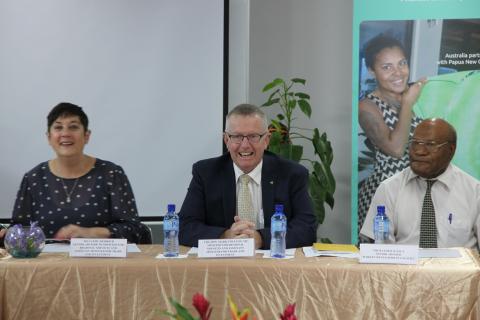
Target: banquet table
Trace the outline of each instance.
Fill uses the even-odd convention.
[[[168,319],[160,313],[165,310],[174,311],[168,298],[174,297],[196,316],[196,312],[192,306],[192,296],[198,292],[204,294],[213,308],[211,319],[231,319],[226,296],[230,295],[240,309],[249,307],[258,320],[267,319],[277,319],[287,304],[296,303],[296,315],[299,320],[340,319],[480,319],[480,261],[477,253],[468,249],[458,248],[461,258],[434,258],[420,259],[418,265],[360,264],[357,259],[330,257],[305,257],[301,249],[297,249],[294,259],[267,259],[260,255],[248,258],[203,259],[191,254],[186,259],[160,259],[154,258],[163,251],[162,245],[140,245],[141,253],[128,253],[127,258],[72,258],[66,253],[43,253],[32,259],[21,259],[9,258],[0,260],[0,316],[2,320],[25,319]],[[180,251],[184,253],[190,248],[182,247]]]

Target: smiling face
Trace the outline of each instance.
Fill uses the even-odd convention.
[[[407,87],[409,75],[409,68],[408,63],[402,49],[398,47],[389,47],[382,49],[375,57],[374,65],[368,70],[375,76],[377,83],[378,89],[394,94],[401,94]]]
[[[425,145],[421,145],[415,146],[411,144],[409,150],[410,162],[410,166],[413,172],[424,178],[431,179],[437,177],[445,171],[454,155],[456,147],[453,129],[448,123],[440,119],[435,119],[431,120],[426,120],[419,124],[415,130],[413,140],[420,141],[427,143],[436,142],[436,147],[429,151]]]
[[[86,131],[80,120],[79,116],[64,116],[56,119],[50,127],[47,133],[48,140],[58,157],[68,157],[82,155],[84,147],[89,142],[90,132],[89,130]]]
[[[245,116],[241,115],[231,115],[227,121],[226,132],[224,135],[224,141],[234,163],[245,173],[251,172],[261,161],[265,150],[268,146],[270,135],[265,127],[264,121],[257,115],[249,115]],[[252,142],[245,138],[239,143],[235,143],[229,137],[229,135],[238,135],[247,136],[256,134],[263,135],[259,142]]]

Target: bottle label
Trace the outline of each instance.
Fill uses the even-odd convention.
[[[379,222],[377,228],[377,232],[382,233],[384,232],[384,224],[383,222]]]
[[[384,241],[388,240],[389,236],[389,220],[384,218],[381,218],[377,217],[374,221],[374,237],[376,242],[380,243],[380,241]]]
[[[271,230],[274,231],[286,231],[286,226],[285,222],[281,221],[272,221],[271,224]]]
[[[172,220],[164,220],[164,230],[178,230],[179,228],[179,224],[178,220],[170,219]]]

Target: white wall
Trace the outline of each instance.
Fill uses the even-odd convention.
[[[333,172],[337,183],[335,195],[336,204],[333,210],[327,209],[327,215],[324,224],[319,227],[318,237],[327,237],[338,243],[349,243],[350,239],[351,210],[350,206],[351,188],[351,122],[352,44],[352,16],[353,4],[351,0],[231,0],[231,3],[249,5],[250,16],[242,19],[249,19],[249,58],[244,62],[249,64],[249,72],[245,75],[249,85],[247,90],[248,102],[261,105],[268,97],[260,92],[265,84],[277,77],[287,78],[296,77],[305,78],[307,82],[306,90],[311,96],[312,110],[312,119],[299,121],[297,125],[305,127],[318,127],[321,132],[326,131],[334,150]],[[241,96],[243,88],[230,86],[230,95]],[[244,41],[244,36],[230,32],[231,44],[239,36]],[[234,70],[230,66],[230,78],[243,76],[240,74],[233,74]],[[231,19],[236,13],[231,11]],[[235,106],[230,102],[230,108]]]
[[[0,2],[0,148],[0,218],[10,218],[16,193],[23,174],[39,163],[55,157],[45,138],[47,113],[57,102],[68,101],[81,105],[90,117],[92,134],[86,153],[122,165],[130,179],[141,216],[159,216],[165,212],[167,203],[175,203],[180,206],[185,196],[191,176],[191,164],[200,159],[219,155],[222,149],[223,81],[223,0],[212,0],[201,2],[194,0],[105,0],[101,1],[91,0],[11,0]]]
[[[249,66],[250,52],[249,48],[250,12],[249,0],[230,0],[229,35],[229,93],[228,100],[230,109],[239,104],[243,103],[249,99],[248,95],[249,91]]]

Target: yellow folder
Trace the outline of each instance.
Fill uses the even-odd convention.
[[[318,251],[326,251],[347,252],[351,252],[355,253],[359,252],[358,248],[355,245],[351,244],[338,244],[318,243],[313,243],[313,248]]]

